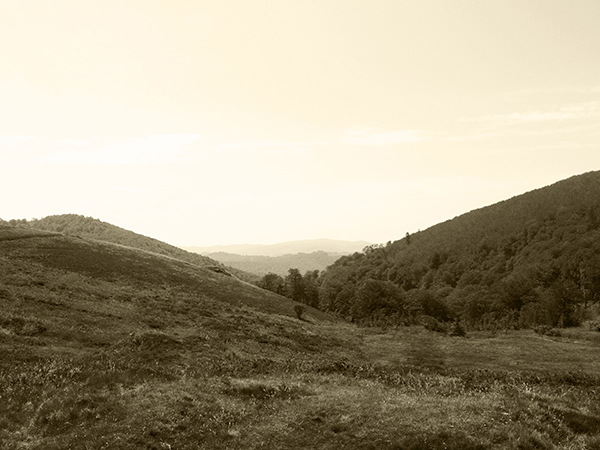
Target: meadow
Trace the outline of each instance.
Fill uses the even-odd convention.
[[[52,235],[0,240],[0,448],[8,450],[123,449],[427,449],[600,449],[600,333],[587,327],[565,329],[555,337],[522,330],[468,333],[466,337],[452,337],[417,326],[393,328],[361,328],[307,307],[302,319],[297,319],[291,300],[272,295],[226,275],[167,258],[91,241]]]

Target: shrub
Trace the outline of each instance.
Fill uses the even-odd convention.
[[[437,320],[433,317],[424,314],[421,318],[421,323],[427,330],[436,332],[445,333],[448,331],[448,326],[444,323]]]
[[[548,325],[540,325],[533,328],[534,332],[538,334],[549,336],[561,336],[561,332],[558,330]]]
[[[466,337],[466,332],[457,318],[451,327],[450,332],[450,336]]]
[[[302,305],[295,305],[294,310],[299,320],[302,320],[302,317],[305,311],[305,307]]]

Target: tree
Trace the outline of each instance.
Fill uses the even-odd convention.
[[[288,270],[288,274],[285,279],[285,288],[286,296],[297,302],[304,302],[305,296],[305,291],[304,280],[298,269],[291,268]]]
[[[403,290],[393,283],[388,281],[383,281],[372,279],[367,279],[360,284],[355,294],[351,310],[352,319],[358,320],[375,316],[380,317],[394,314],[403,315],[404,299]]]
[[[312,271],[307,271],[303,277],[304,289],[304,297],[303,302],[312,307],[319,308],[319,291],[318,284],[319,270],[314,270]]]
[[[268,273],[259,281],[258,286],[262,288],[281,295],[285,295],[285,281],[281,276],[274,273]]]

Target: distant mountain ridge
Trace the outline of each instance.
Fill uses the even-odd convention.
[[[238,255],[253,256],[267,256],[276,257],[290,254],[305,253],[309,253],[321,251],[328,253],[349,254],[362,250],[371,243],[364,241],[351,241],[328,239],[314,239],[312,240],[302,240],[288,241],[280,243],[267,245],[259,244],[246,244],[220,245],[204,247],[192,246],[182,248],[189,251],[205,255],[209,255],[213,253],[226,253]]]
[[[278,256],[246,255],[233,254],[224,252],[210,253],[210,257],[226,265],[243,271],[262,276],[268,273],[274,273],[278,275],[285,276],[291,268],[298,269],[301,273],[317,270],[321,271],[332,264],[344,254],[337,253],[329,253],[322,251],[317,252],[289,254]]]

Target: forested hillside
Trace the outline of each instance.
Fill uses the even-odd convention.
[[[472,329],[491,327],[570,326],[585,320],[586,308],[600,299],[600,172],[589,172],[463,215],[392,243],[371,246],[364,252],[342,257],[319,277],[320,308],[357,321],[390,321],[396,323],[428,322],[432,327],[458,319],[466,326]]]

